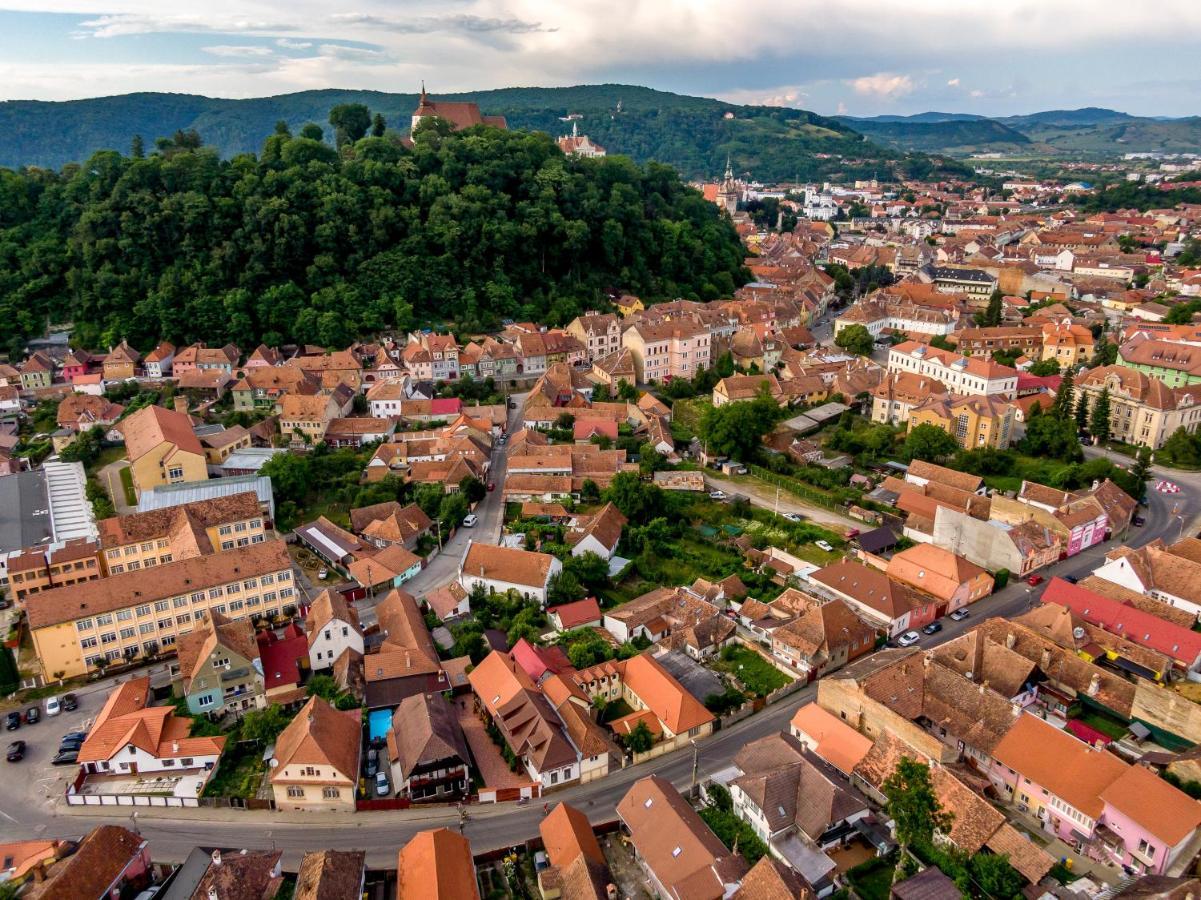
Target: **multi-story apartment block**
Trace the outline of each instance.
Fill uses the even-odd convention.
[[[272,618],[297,601],[290,559],[283,541],[273,540],[238,550],[171,562],[86,583],[65,586],[42,592],[27,613],[34,649],[45,678],[81,676],[107,662],[155,654],[176,644],[178,637],[189,632],[213,610],[231,618]]]
[[[1111,437],[1124,442],[1157,449],[1180,427],[1193,433],[1201,422],[1201,386],[1170,387],[1159,379],[1120,365],[1093,368],[1076,380],[1078,395],[1092,408],[1103,389],[1109,393]]]
[[[621,349],[621,320],[616,314],[602,314],[594,311],[590,311],[575,319],[568,325],[566,330],[583,344],[589,362]]]
[[[1004,396],[1011,399],[1016,396],[1018,374],[1016,369],[998,364],[990,359],[969,357],[913,341],[906,341],[890,349],[887,365],[887,372],[911,372],[938,380],[950,393],[966,395]]]
[[[146,569],[176,561],[244,547],[265,542],[267,535],[257,495],[252,490],[240,493],[156,510],[109,518],[98,523],[105,574],[114,575]]]
[[[709,330],[703,326],[684,320],[675,320],[659,323],[640,323],[626,330],[623,335],[623,346],[631,351],[639,383],[668,381],[674,378],[692,378],[698,370],[710,366],[711,336]]]
[[[31,595],[56,587],[65,586],[98,579],[102,574],[99,558],[99,547],[96,542],[84,537],[48,545],[28,548],[9,558],[7,565],[9,583],[13,599],[20,605]]]

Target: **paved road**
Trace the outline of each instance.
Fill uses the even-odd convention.
[[[829,527],[841,534],[849,528],[864,528],[864,523],[854,520],[835,511],[805,501],[783,489],[777,490],[773,485],[757,480],[737,481],[713,474],[706,469],[704,475],[707,488],[724,490],[728,495],[741,494],[747,497],[751,505],[781,513],[797,513],[821,525]]]
[[[456,578],[469,541],[498,543],[504,516],[503,487],[505,478],[509,445],[507,441],[503,446],[494,446],[488,480],[496,485],[496,489],[488,493],[474,511],[479,521],[473,528],[461,527],[427,566],[404,585],[404,589],[419,598],[430,591],[448,583]],[[375,622],[374,604],[386,594],[380,593],[373,598],[369,597],[356,604],[363,626],[369,626]],[[507,435],[518,430],[522,404],[526,394],[514,394],[509,397],[516,403],[516,408],[509,411]]]

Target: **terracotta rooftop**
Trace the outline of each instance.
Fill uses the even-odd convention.
[[[332,783],[357,784],[361,742],[361,709],[338,711],[322,698],[313,696],[301,709],[276,740],[273,760],[276,764],[272,769],[269,777],[272,782],[282,782],[288,765],[310,765],[332,767],[334,771],[326,781]]]
[[[396,900],[480,900],[470,845],[467,839],[444,828],[418,832],[398,853]]]

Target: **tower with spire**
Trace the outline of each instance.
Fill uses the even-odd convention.
[[[715,203],[732,217],[737,210],[738,198],[738,187],[734,178],[730,156],[728,155],[723,179],[718,188],[716,199]]]

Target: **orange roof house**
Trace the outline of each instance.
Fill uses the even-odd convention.
[[[278,808],[293,810],[324,809],[354,811],[355,791],[358,779],[361,744],[361,709],[338,711],[322,698],[313,696],[277,738],[269,778]]]
[[[842,720],[812,701],[797,710],[790,723],[790,732],[818,756],[848,776],[872,747],[872,741]]]
[[[886,572],[889,577],[906,584],[934,597],[941,602],[948,604],[948,609],[958,608],[988,595],[993,589],[993,578],[986,570],[946,549],[927,543],[920,543],[894,555],[887,565]]]
[[[111,692],[79,752],[78,762],[89,773],[115,774],[169,770],[178,774],[183,769],[190,773],[205,772],[206,764],[214,768],[226,742],[226,737],[190,737],[191,719],[177,717],[172,706],[150,707],[150,677],[142,677],[119,685]],[[196,795],[203,786],[206,776],[195,787]],[[193,760],[187,767],[182,762],[183,758]]]
[[[480,896],[475,875],[475,869],[469,842],[465,837],[442,828],[418,832],[399,852],[397,874],[397,900],[479,900]]]

